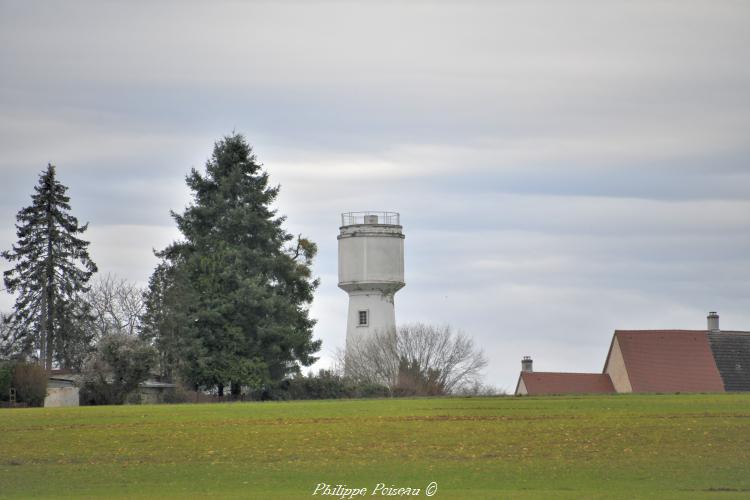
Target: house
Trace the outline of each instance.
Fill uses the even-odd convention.
[[[607,392],[628,393],[720,392],[731,391],[750,391],[750,331],[723,331],[719,329],[719,316],[715,311],[708,314],[707,330],[616,330],[613,335],[602,374],[546,373],[536,373],[532,371],[530,358],[524,357],[515,395],[597,393]],[[607,390],[608,382],[613,390]]]

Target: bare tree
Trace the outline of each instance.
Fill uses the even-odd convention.
[[[508,396],[508,391],[504,388],[482,383],[478,381],[476,383],[467,385],[454,392],[455,395],[466,396]]]
[[[139,325],[140,318],[144,311],[143,291],[133,284],[124,279],[111,274],[99,277],[91,286],[86,295],[86,300],[90,305],[93,318],[93,325],[98,339],[112,334],[123,333],[136,336]]]
[[[350,343],[345,351],[339,352],[339,360],[344,363],[346,376],[359,381],[388,385],[394,392],[408,394],[448,394],[461,391],[480,382],[482,369],[488,364],[481,350],[475,348],[473,340],[463,332],[456,332],[449,326],[434,326],[417,323],[402,326],[394,331],[377,331],[372,335]]]
[[[346,350],[338,350],[337,355],[337,362],[339,367],[343,367],[344,375],[358,382],[384,385],[392,389],[397,383],[399,363],[398,338],[395,329],[385,331],[376,331],[372,336],[348,340]]]

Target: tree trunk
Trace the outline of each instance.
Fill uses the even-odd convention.
[[[51,286],[48,284],[49,290],[47,294],[48,299],[47,308],[46,344],[46,356],[44,360],[44,364],[45,370],[50,371],[52,368],[53,346],[53,330],[54,326],[53,307],[53,299],[54,293]]]
[[[46,289],[43,294],[42,305],[42,320],[39,326],[40,330],[38,334],[39,338],[39,355],[38,364],[43,367],[45,364],[47,348],[46,343],[47,308],[46,306],[47,298]]]
[[[224,384],[218,384],[218,394],[219,398],[223,398],[224,394]]]
[[[231,392],[232,400],[236,401],[240,399],[241,397],[241,385],[238,383],[232,382],[231,385]]]
[[[47,299],[46,308],[46,323],[43,335],[45,339],[43,343],[45,350],[42,361],[44,365],[45,370],[50,371],[52,366],[52,347],[53,343],[54,311],[54,263],[52,254],[53,248],[53,244],[52,240],[53,236],[54,222],[52,218],[52,212],[51,201],[48,201],[47,211],[47,238],[46,291],[45,289]]]

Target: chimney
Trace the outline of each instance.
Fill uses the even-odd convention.
[[[719,315],[714,311],[710,311],[707,317],[707,329],[710,331],[716,332],[720,330],[719,327]]]
[[[530,356],[524,356],[521,363],[522,365],[522,372],[533,372],[533,368],[532,366],[533,362]]]

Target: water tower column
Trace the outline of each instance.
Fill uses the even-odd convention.
[[[387,331],[395,328],[394,294],[404,286],[404,239],[399,214],[391,212],[354,212],[342,214],[342,224],[338,238],[339,246],[339,287],[349,294],[349,306],[347,322],[347,346],[378,331]]]

